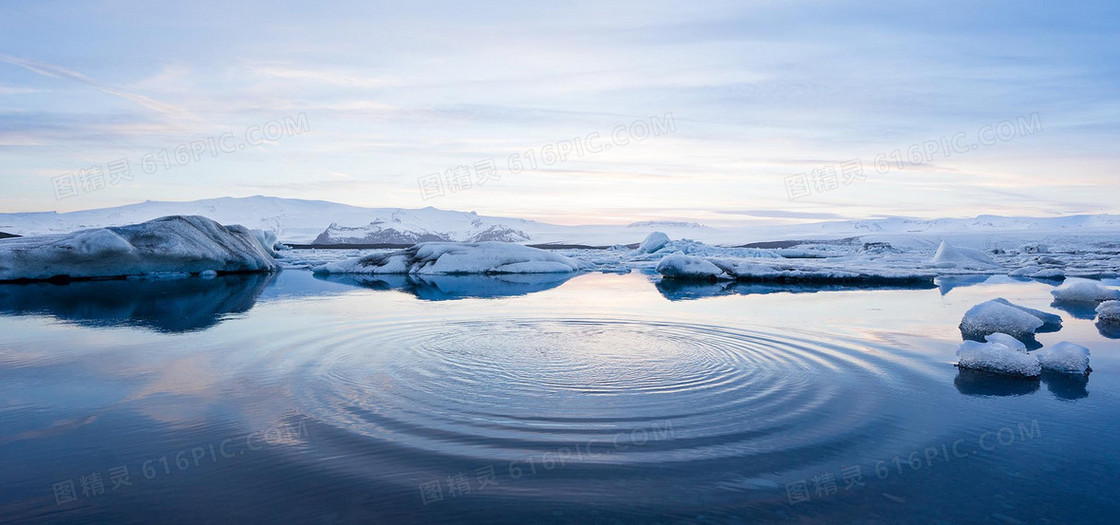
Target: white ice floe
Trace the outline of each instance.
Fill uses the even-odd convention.
[[[656,261],[669,254],[673,254],[706,257],[726,257],[771,259],[780,260],[784,258],[774,250],[753,248],[712,246],[701,242],[686,239],[674,241],[670,240],[652,252],[643,252],[640,245],[630,256],[630,261]],[[655,241],[650,245],[656,245]]]
[[[1120,299],[1120,290],[1112,289],[1104,286],[1098,282],[1085,279],[1072,279],[1067,281],[1062,285],[1050,292],[1056,300],[1068,302],[1099,302]]]
[[[985,336],[984,339],[987,343],[996,343],[1001,344],[1019,352],[1027,352],[1027,348],[1024,343],[1008,334],[997,332]]]
[[[1008,276],[1019,277],[1028,277],[1038,279],[1050,279],[1059,280],[1065,278],[1065,271],[1060,268],[1045,268],[1033,264],[1008,272]]]
[[[1004,337],[989,337],[986,342],[964,341],[956,352],[959,367],[1000,374],[1027,377],[1038,377],[1041,373],[1041,365],[1038,358],[1034,355],[1026,352],[1022,344],[1009,335],[1000,334]]]
[[[656,271],[667,278],[696,279],[731,279],[720,267],[705,259],[700,257],[677,254],[664,257],[657,265]]]
[[[236,272],[271,271],[278,268],[277,263],[255,234],[241,226],[223,226],[202,216],[169,216],[134,225],[84,230],[68,234],[13,238],[0,241],[0,280],[35,280],[55,278],[96,278],[198,274],[204,272]]]
[[[1035,332],[1046,324],[1046,320],[1042,318],[1037,314],[1045,315],[1052,322],[1055,317],[1060,328],[1060,317],[1021,307],[1002,299],[995,299],[977,305],[968,310],[963,317],[959,327],[963,336],[968,339],[976,339],[995,333],[1002,333],[1019,338],[1028,338],[1033,336]]]
[[[933,266],[941,268],[969,268],[973,269],[982,268],[994,268],[998,266],[988,255],[981,251],[975,249],[950,245],[948,242],[942,241],[930,262]]]
[[[1062,319],[1060,315],[1046,312],[1014,304],[1003,298],[997,298],[992,301],[1015,308],[1034,316],[1043,321],[1043,325],[1036,330],[1039,332],[1053,332],[1062,329]]]
[[[1095,310],[1099,322],[1109,324],[1120,324],[1120,300],[1111,300],[1100,303]]]
[[[478,274],[555,273],[573,272],[589,268],[589,264],[548,251],[521,245],[495,241],[476,243],[424,243],[399,251],[375,253],[360,257],[322,265],[314,268],[315,273],[334,274]]]
[[[1090,356],[1090,351],[1086,348],[1076,344],[1063,341],[1052,346],[1038,351],[1034,353],[1043,369],[1062,373],[1085,374],[1091,371],[1089,364]]]
[[[731,280],[757,282],[809,283],[893,284],[910,285],[919,283],[932,284],[932,275],[927,272],[883,266],[872,266],[841,263],[834,266],[820,262],[824,257],[788,259],[778,254],[778,249],[769,249],[711,246],[688,240],[670,241],[652,255],[660,258],[654,270],[666,278],[685,280]],[[646,260],[640,249],[635,251],[629,262]]]
[[[773,282],[809,284],[820,283],[879,284],[911,285],[921,283],[932,284],[932,276],[889,270],[854,271],[843,269],[804,265],[765,259],[750,259],[719,257],[700,257],[673,253],[663,258],[655,268],[666,279],[695,280],[730,280],[752,282]]]
[[[652,253],[658,251],[671,241],[669,238],[664,232],[653,232],[646,237],[637,248],[637,253]]]
[[[1048,268],[1030,274],[1029,277],[1040,279],[1063,279],[1065,276],[1065,271],[1058,268]]]

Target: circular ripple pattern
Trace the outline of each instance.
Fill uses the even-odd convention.
[[[886,370],[899,367],[878,352],[812,336],[778,335],[700,324],[602,319],[526,319],[454,321],[347,326],[335,340],[317,342],[322,352],[298,371],[292,385],[304,413],[344,433],[424,453],[476,460],[510,460],[575,444],[593,445],[609,452],[583,460],[625,464],[660,464],[749,457],[781,464],[805,450],[844,450],[885,430],[881,420],[893,390]]]

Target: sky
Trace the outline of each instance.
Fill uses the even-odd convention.
[[[884,217],[967,217],[982,214],[1044,216],[1120,212],[1117,188],[1120,129],[1120,3],[1102,2],[769,2],[488,2],[161,2],[4,0],[0,10],[0,212],[92,209],[146,201],[261,195],[335,201],[359,206],[450,209],[568,224],[623,223],[645,220],[687,220],[713,225]]]

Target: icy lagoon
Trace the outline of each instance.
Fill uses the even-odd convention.
[[[1120,341],[1083,312],[1052,307],[1054,282],[981,275],[942,277],[931,286],[877,288],[661,281],[653,272],[475,276],[331,275],[289,269],[277,274],[157,281],[118,281],[0,285],[0,489],[0,521],[182,522],[233,521],[372,523],[687,523],[808,522],[1085,523],[1109,521],[1120,509],[1108,489],[1120,482]],[[960,321],[967,309],[996,297],[1063,316],[1061,331],[1036,335],[1045,347],[1067,340],[1091,349],[1093,371],[1088,377],[1047,373],[1034,380],[1001,378],[956,368]]]

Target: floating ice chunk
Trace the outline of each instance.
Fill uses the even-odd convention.
[[[1008,272],[1008,275],[1012,277],[1030,277],[1037,273],[1044,271],[1042,267],[1036,264],[1025,266]]]
[[[1084,279],[1071,279],[1051,292],[1057,301],[1076,302],[1099,302],[1120,299],[1120,290],[1110,289],[1095,281]]]
[[[934,266],[942,268],[969,268],[973,269],[984,268],[992,268],[997,266],[986,254],[979,250],[968,248],[954,246],[942,240],[931,261]]]
[[[1001,332],[1017,338],[1030,338],[1045,324],[1043,320],[1023,309],[1004,301],[992,300],[974,306],[966,312],[959,326],[962,335],[967,339],[979,339],[990,334]]]
[[[1056,268],[1051,268],[1049,269],[1045,269],[1029,274],[1029,277],[1039,279],[1062,279],[1066,276],[1064,270]]]
[[[1039,332],[1053,332],[1062,329],[1062,319],[1060,315],[1045,312],[1038,310],[1029,308],[1014,304],[1003,298],[998,298],[993,301],[1015,308],[1032,315],[1042,320],[1044,324],[1036,330]]]
[[[481,274],[548,273],[564,273],[582,270],[590,266],[586,263],[544,250],[521,245],[495,241],[476,243],[450,243],[442,242],[422,243],[401,251],[377,253],[315,267],[313,272],[323,274],[429,274],[434,275]]]
[[[1003,343],[1003,338],[983,343],[973,341],[964,341],[956,352],[959,367],[994,373],[1032,378],[1041,375],[1041,367],[1038,358],[1034,355]]]
[[[931,275],[889,268],[839,266],[835,267],[816,264],[797,263],[783,258],[765,257],[703,257],[677,252],[663,258],[655,269],[667,278],[701,280],[728,279],[746,282],[852,285],[877,286],[933,287],[933,279]]]
[[[1100,303],[1095,310],[1099,322],[1107,324],[1120,324],[1120,300],[1111,300]]]
[[[665,257],[657,264],[656,271],[667,278],[700,279],[712,280],[729,278],[721,268],[712,262],[702,258],[686,255],[674,254]]]
[[[985,336],[985,341],[989,343],[994,343],[1001,344],[1019,352],[1028,352],[1025,344],[1017,339],[1007,334],[997,332]]]
[[[757,263],[749,259],[734,259],[712,258],[707,260],[715,265],[730,277],[755,278],[761,279],[777,277],[783,273],[782,271],[770,266]]]
[[[38,280],[54,278],[93,278],[195,274],[209,270],[217,272],[243,272],[270,271],[278,269],[278,264],[253,233],[241,226],[223,226],[207,218],[199,216],[169,216],[134,225],[84,230],[68,234],[13,238],[0,241],[0,280]]]
[[[637,248],[638,253],[652,253],[658,251],[671,241],[669,238],[664,232],[653,232],[648,235]]]
[[[1079,374],[1085,374],[1091,371],[1089,365],[1090,351],[1086,348],[1076,344],[1063,341],[1045,349],[1034,352],[1043,369],[1064,373]]]

